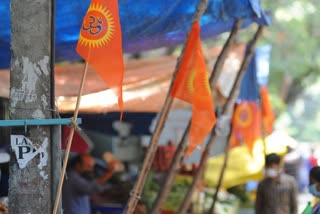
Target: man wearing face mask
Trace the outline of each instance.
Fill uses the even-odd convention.
[[[266,166],[265,171],[265,177],[259,184],[256,197],[255,208],[255,214],[297,214],[297,185],[295,179],[292,177],[283,173],[280,165],[281,159],[277,154],[272,153],[266,156],[265,163]]]
[[[317,167],[313,167],[310,171],[309,178],[310,179],[309,192],[315,197],[315,201],[313,204],[313,213],[316,214],[320,214],[320,168],[319,166],[315,166]]]
[[[108,169],[101,177],[94,179],[94,168],[95,162],[92,156],[88,154],[82,154],[72,159],[69,165],[69,168],[67,172],[63,187],[62,204],[64,214],[90,214],[90,195],[100,192],[104,190],[104,184],[112,177],[114,169],[114,162],[109,162]]]

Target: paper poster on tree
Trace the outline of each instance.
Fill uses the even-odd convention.
[[[39,148],[37,148],[33,145],[32,141],[23,135],[11,135],[11,146],[16,156],[18,164],[21,169],[25,168],[30,161],[39,154],[40,156],[40,161],[38,165],[39,169],[41,169],[45,166],[47,165],[48,155],[47,151],[48,143],[48,138],[46,137]]]

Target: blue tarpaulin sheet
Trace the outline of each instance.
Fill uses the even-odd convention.
[[[269,63],[271,51],[271,45],[265,45],[263,46],[255,48],[255,52],[249,65],[241,82],[240,95],[239,93],[238,101],[258,101],[260,96],[259,87],[267,85],[269,74]]]
[[[186,39],[186,34],[189,29],[196,6],[200,0],[130,0],[119,0],[119,9],[123,38],[123,48],[125,53],[134,53],[166,46],[167,47],[174,46],[183,43]],[[243,28],[255,22],[261,25],[265,25],[269,23],[269,19],[264,13],[259,4],[259,0],[209,0],[208,8],[201,19],[201,36],[203,40],[231,30],[234,20],[240,18],[244,19]],[[80,26],[83,18],[90,3],[90,0],[83,0],[79,1],[71,0],[56,0],[56,16],[55,23],[56,61],[68,61],[79,60],[79,56],[75,53],[75,48],[79,33]],[[8,68],[10,61],[10,0],[1,0],[0,5],[0,68]]]

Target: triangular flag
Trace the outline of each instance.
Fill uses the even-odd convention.
[[[204,57],[202,52],[200,34],[200,27],[198,22],[194,22],[192,29],[188,39],[178,72],[173,85],[171,96],[183,100],[192,104],[192,115],[189,141],[190,139],[190,144],[188,148],[187,155],[191,154],[199,144],[201,144],[213,127],[216,121],[214,110],[214,106],[208,79]]]
[[[273,130],[273,125],[275,117],[273,112],[272,107],[269,96],[267,87],[263,86],[262,88],[261,86],[261,97],[262,115],[263,119],[264,127],[267,133],[267,134],[271,134]]]
[[[118,7],[118,1],[114,0],[110,1],[106,0],[92,0],[85,16],[81,27],[80,34],[76,49],[77,53],[88,62],[107,84],[111,88],[115,89],[118,97],[118,102],[121,113],[123,110],[122,88],[124,71],[124,64],[122,52],[122,38]]]
[[[235,139],[234,139],[236,143],[243,142],[247,145],[250,152],[252,152],[252,150],[254,146],[255,141],[259,139],[261,136],[261,115],[259,109],[259,107],[257,103],[252,101],[242,101],[236,105],[233,115],[232,124],[233,128],[233,132]],[[234,142],[231,141],[232,145]],[[235,146],[237,145],[233,145],[231,146]]]

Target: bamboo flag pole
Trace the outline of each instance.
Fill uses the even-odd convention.
[[[263,26],[259,26],[252,40],[250,41],[247,54],[246,55],[239,70],[234,84],[230,94],[223,108],[222,115],[226,115],[227,117],[232,114],[231,113],[233,109],[235,103],[238,96],[241,83],[241,81],[253,56],[256,45],[258,40],[261,36],[264,28]],[[214,196],[212,205],[209,212],[207,213],[211,214],[215,212],[214,211],[215,206],[218,196],[219,190],[220,190],[227,165],[229,153],[229,145],[231,133],[230,132],[227,140],[224,161],[220,174],[215,194]],[[214,137],[217,134],[213,134]],[[209,139],[209,143],[211,140],[213,139]]]
[[[59,202],[61,197],[61,193],[67,165],[71,147],[74,132],[77,126],[76,121],[78,116],[81,98],[84,86],[84,84],[86,76],[88,69],[88,62],[86,62],[84,68],[79,91],[76,103],[75,111],[73,117],[73,123],[70,131],[66,149],[64,158],[63,163],[62,171],[59,180],[58,188],[56,197],[53,212],[53,214],[56,214],[59,206]]]
[[[182,164],[187,147],[187,136],[189,132],[191,121],[189,121],[188,125],[184,132],[183,136],[179,143],[179,144],[169,168],[166,176],[162,185],[160,192],[159,192],[153,205],[152,212],[150,213],[159,213],[159,212],[173,185],[177,174],[179,169]],[[213,88],[218,78],[214,78],[217,75],[216,71],[222,69],[224,61],[228,53],[235,38],[234,33],[233,32],[233,36],[228,38],[227,42],[218,58],[216,62],[213,70],[211,74],[210,81],[211,87]],[[241,21],[237,21],[236,24],[237,28],[241,26]]]
[[[228,39],[225,44],[215,64],[210,78],[210,82],[211,90],[214,91],[215,87],[216,84],[222,72],[222,69],[229,52],[230,52],[232,46],[235,42],[236,36],[237,36],[242,24],[242,20],[237,20],[234,24],[231,32]],[[186,194],[182,203],[179,208],[178,213],[186,213],[191,201],[192,197],[193,194],[199,181],[203,174],[205,166],[207,160],[214,142],[214,140],[208,142],[206,146],[203,154],[201,158],[199,166],[194,177],[191,185],[188,189],[187,194]]]
[[[177,149],[174,155],[174,157],[170,165],[167,173],[159,192],[158,193],[155,201],[153,205],[151,213],[156,214],[160,213],[160,210],[168,195],[172,188],[175,179],[181,164],[183,160],[183,155],[186,151],[187,145],[186,145],[188,133],[190,128],[190,120],[188,124],[188,125],[180,141]]]
[[[261,99],[260,98],[260,102],[261,118],[261,133],[262,131],[261,136],[262,138],[263,148],[264,155],[266,158],[267,154],[267,148],[266,135],[266,131],[264,122],[263,118],[262,105]]]
[[[229,154],[230,140],[232,132],[231,131],[232,127],[231,123],[229,124],[230,130],[230,131],[227,137],[227,141],[226,142],[224,154],[225,154],[222,167],[221,168],[220,177],[219,175],[218,184],[213,198],[213,202],[209,211],[208,214],[213,214],[214,212],[215,202],[217,201],[219,190],[221,186],[223,179],[226,167],[227,167],[228,162],[229,158]]]
[[[140,198],[148,173],[150,170],[156,151],[160,135],[164,127],[165,122],[168,116],[169,111],[171,107],[173,100],[170,95],[175,77],[178,71],[180,65],[180,61],[185,51],[183,50],[176,65],[168,92],[166,98],[164,105],[161,112],[153,134],[151,140],[146,156],[141,169],[140,174],[134,188],[131,193],[126,209],[124,213],[129,214],[133,213]],[[193,22],[199,20],[205,10],[207,6],[208,0],[201,0],[198,5],[195,13],[193,18]]]
[[[261,97],[261,86],[260,89],[260,103],[261,119],[261,134],[263,146],[264,157],[265,156],[266,158],[267,154],[267,145],[266,138],[267,134],[266,127],[264,122],[263,105]]]

